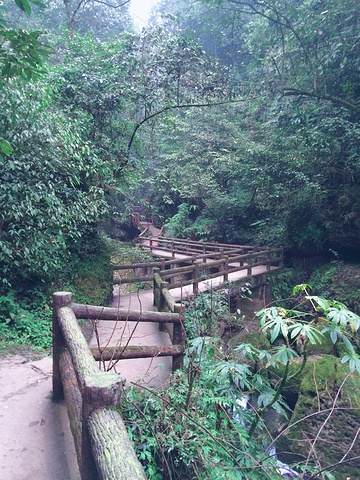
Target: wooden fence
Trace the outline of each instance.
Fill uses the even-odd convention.
[[[160,356],[173,356],[173,368],[177,368],[181,365],[184,349],[183,344],[182,309],[173,308],[173,312],[141,312],[72,303],[72,295],[68,292],[58,292],[53,295],[53,400],[65,398],[82,480],[142,480],[147,478],[137,458],[125,428],[121,415],[115,410],[108,407],[119,407],[123,382],[117,373],[100,371],[95,360],[106,360]],[[156,322],[160,324],[174,325],[172,338],[177,344],[168,347],[150,346],[139,347],[129,346],[91,350],[88,345],[77,322],[78,318],[97,320],[122,320]],[[164,302],[164,309],[168,309]]]
[[[186,253],[185,257],[149,262],[142,262],[131,264],[114,266],[114,270],[119,272],[123,270],[133,270],[134,277],[121,277],[114,280],[114,284],[121,284],[143,282],[149,282],[154,280],[154,269],[159,269],[159,274],[163,282],[168,281],[167,289],[171,289],[193,284],[193,294],[198,292],[199,282],[219,277],[223,277],[224,282],[228,281],[230,273],[246,271],[241,280],[246,281],[265,273],[283,268],[283,248],[266,249],[257,247],[214,244],[203,242],[189,242],[181,248],[176,240],[169,238],[165,246],[160,247],[161,250],[169,252],[173,255]],[[149,245],[153,252],[159,249],[159,246],[151,246],[151,242],[157,243],[158,239],[148,239]],[[253,271],[258,266],[264,266],[263,271]]]
[[[227,244],[208,242],[202,242],[183,239],[177,239],[161,236],[158,237],[141,239],[141,244],[142,248],[151,250],[150,252],[155,251],[170,252],[172,255],[177,254],[191,255],[198,254],[209,254],[219,252],[232,252],[240,254],[243,254],[247,252],[253,252],[260,247],[248,246],[241,246],[233,244]]]

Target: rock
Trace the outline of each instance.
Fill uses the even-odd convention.
[[[341,363],[339,359],[329,355],[310,357],[302,375],[298,397],[290,423],[278,443],[279,458],[287,463],[298,461],[303,462],[310,456],[310,463],[318,468],[328,468],[344,459],[349,460],[353,457],[360,455],[360,438],[355,438],[360,424],[360,375],[356,372],[350,373],[347,365]],[[353,462],[347,462],[337,467],[332,473],[336,472],[340,478],[344,477],[359,478],[358,460]]]

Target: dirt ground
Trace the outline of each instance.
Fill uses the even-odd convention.
[[[55,403],[51,401],[52,383],[52,359],[48,357],[33,361],[22,355],[0,357],[0,479],[13,480],[80,480],[75,451],[66,410],[64,403]]]

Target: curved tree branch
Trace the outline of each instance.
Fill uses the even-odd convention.
[[[100,0],[93,0],[95,4],[96,3],[97,3],[105,5],[111,8],[116,9],[121,7],[129,3],[130,3],[131,0],[127,0],[120,4],[116,5],[114,5],[110,3]],[[92,0],[88,0],[90,1]]]
[[[283,91],[284,96],[304,96],[311,97],[319,99],[328,100],[334,103],[337,103],[350,110],[360,113],[360,106],[352,103],[339,97],[323,94],[310,92],[293,88],[284,88]]]
[[[217,106],[221,105],[238,103],[245,100],[230,100],[226,101],[211,103],[190,104],[174,105],[169,105],[149,115],[145,116],[145,118],[136,124],[128,144],[128,151],[130,151],[133,142],[138,129],[145,123],[149,120],[167,111],[176,109],[187,108],[197,107],[197,108]]]

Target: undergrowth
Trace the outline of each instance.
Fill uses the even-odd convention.
[[[51,311],[47,305],[42,309],[27,309],[20,305],[16,299],[13,291],[6,295],[0,297],[0,353],[21,351],[23,346],[31,346],[32,349],[37,352],[49,353],[52,345]]]

